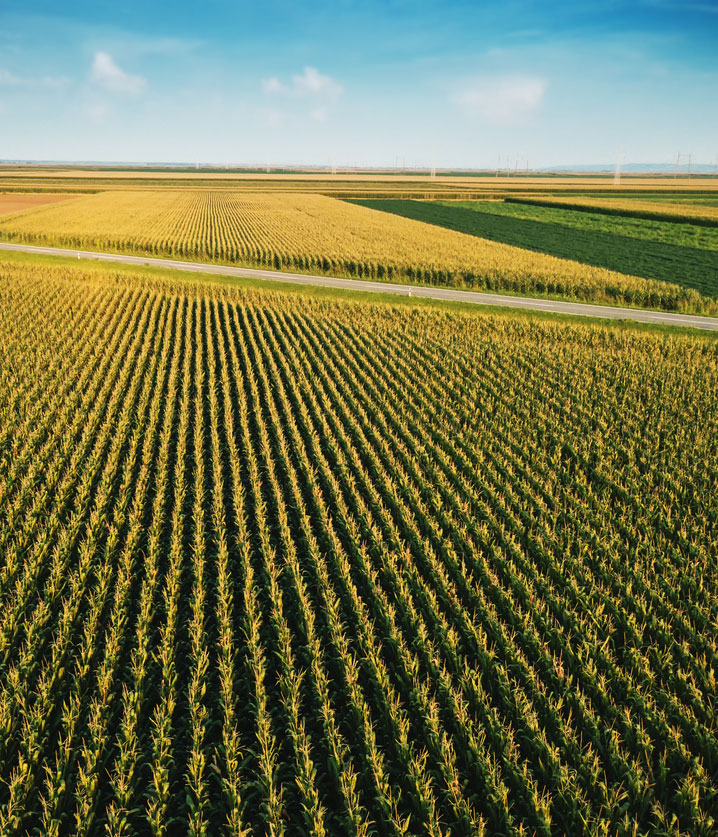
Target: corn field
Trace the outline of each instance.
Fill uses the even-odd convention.
[[[113,192],[77,197],[65,203],[0,217],[0,237],[14,241],[147,254],[374,279],[449,285],[525,294],[546,294],[568,298],[700,313],[714,313],[715,302],[675,283],[632,276],[488,240],[319,195],[298,193],[278,194],[247,194],[234,192],[165,190],[153,192]]]
[[[718,805],[718,731],[715,724],[718,645],[718,343],[709,338],[335,301],[4,262],[0,275],[0,834],[453,834],[715,834]]]
[[[651,199],[649,195],[639,198],[603,197],[595,196],[543,195],[534,197],[524,196],[517,198],[511,197],[507,200],[523,203],[551,206],[605,213],[609,215],[613,215],[696,224],[714,227],[718,226],[718,206],[712,202],[713,195],[707,197],[707,203],[672,202],[664,199]],[[675,197],[680,199],[680,194],[676,192]]]

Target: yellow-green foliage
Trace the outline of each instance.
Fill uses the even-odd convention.
[[[651,200],[649,195],[642,199],[564,195],[558,196],[542,195],[534,197],[523,196],[518,199],[522,202],[535,203],[542,205],[556,205],[570,208],[575,207],[600,210],[604,212],[654,218],[658,221],[662,219],[682,219],[693,223],[707,222],[713,225],[718,225],[718,206],[692,204],[684,202],[671,202],[663,200]]]
[[[388,278],[465,286],[526,294],[554,294],[571,298],[696,311],[713,309],[697,292],[667,283],[630,276],[486,240],[322,196],[298,193],[280,195],[219,192],[112,192],[82,197],[64,205],[20,213],[0,220],[0,236],[11,239],[101,249],[129,250],[156,254],[374,278]]]
[[[716,715],[718,655],[718,342],[705,338],[341,302],[107,274],[98,270],[0,265],[0,834],[150,834],[714,834],[718,809]]]

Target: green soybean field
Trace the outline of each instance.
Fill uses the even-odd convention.
[[[714,227],[701,227],[689,223],[678,224],[652,219],[593,214],[580,207],[534,203],[516,200],[437,203],[430,201],[377,199],[352,201],[367,207],[486,239],[554,256],[573,259],[584,264],[693,289],[709,299],[718,299],[718,230]]]
[[[718,806],[718,398],[718,341],[685,333],[263,291],[135,273],[5,261],[0,270],[0,834],[512,835],[715,835]]]

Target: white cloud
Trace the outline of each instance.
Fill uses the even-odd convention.
[[[516,75],[500,77],[484,77],[476,80],[453,97],[455,103],[471,116],[480,118],[486,121],[499,124],[513,124],[523,121],[540,107],[547,87],[547,82],[540,77]]]
[[[328,75],[324,75],[315,68],[306,66],[301,74],[294,74],[289,82],[285,82],[275,76],[263,79],[261,85],[265,96],[284,98],[285,105],[289,99],[296,103],[293,109],[290,104],[289,111],[293,111],[308,109],[304,116],[322,124],[329,119],[329,107],[337,102],[343,91],[342,86]],[[271,127],[276,127],[283,119],[282,114],[272,108],[263,112],[263,121]],[[300,102],[304,103],[297,107]]]
[[[299,95],[314,95],[326,97],[333,100],[338,98],[342,92],[342,87],[329,76],[321,74],[316,68],[306,66],[302,74],[292,76],[292,83],[294,91]]]
[[[335,101],[341,96],[343,89],[341,85],[329,76],[321,73],[315,68],[307,66],[302,73],[293,75],[290,83],[285,83],[276,77],[270,77],[262,80],[262,89],[265,94],[270,95],[283,93],[295,98],[310,97],[327,101]]]
[[[116,64],[111,56],[105,52],[97,52],[94,56],[92,67],[92,80],[110,92],[131,95],[138,95],[147,86],[144,78],[126,73]]]
[[[69,79],[62,77],[47,76],[40,78],[23,77],[15,75],[4,69],[0,69],[0,86],[41,88],[55,90],[59,90],[67,87],[69,83]]]
[[[285,88],[281,81],[275,77],[270,77],[262,81],[262,89],[265,94],[271,94],[283,92]]]

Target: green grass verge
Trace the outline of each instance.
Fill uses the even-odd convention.
[[[56,265],[80,268],[85,272],[94,271],[107,275],[131,275],[163,281],[177,281],[198,285],[207,283],[216,285],[303,298],[309,297],[333,301],[416,309],[433,309],[439,312],[459,312],[477,316],[497,315],[522,320],[553,321],[559,323],[578,323],[598,328],[661,333],[671,336],[683,334],[718,341],[718,332],[684,326],[676,326],[625,320],[613,320],[577,315],[519,309],[498,305],[488,305],[448,300],[408,297],[393,293],[358,291],[262,280],[258,279],[181,271],[176,269],[86,260],[79,261],[75,258],[8,251],[0,251],[0,269],[3,262]]]
[[[319,265],[305,268],[297,265],[275,265],[259,263],[249,259],[230,260],[218,258],[173,254],[168,252],[143,250],[129,245],[119,247],[106,246],[96,252],[152,259],[189,261],[194,264],[206,264],[213,267],[223,267],[276,272],[285,271],[292,274],[347,279],[372,283],[380,285],[384,283],[458,291],[466,291],[583,304],[591,304],[674,313],[718,316],[718,303],[709,297],[700,294],[695,290],[674,285],[666,305],[641,298],[635,301],[606,294],[602,297],[581,297],[574,294],[513,287],[486,287],[479,278],[469,281],[458,275],[451,281],[423,281],[401,272],[394,272],[389,275],[361,275],[336,265],[324,269]],[[55,241],[42,236],[22,237],[0,237],[0,242],[26,246],[36,246],[75,252],[79,249],[93,252],[92,246],[69,241]],[[693,295],[693,299],[674,296],[683,292]],[[365,202],[348,200],[360,204]]]

